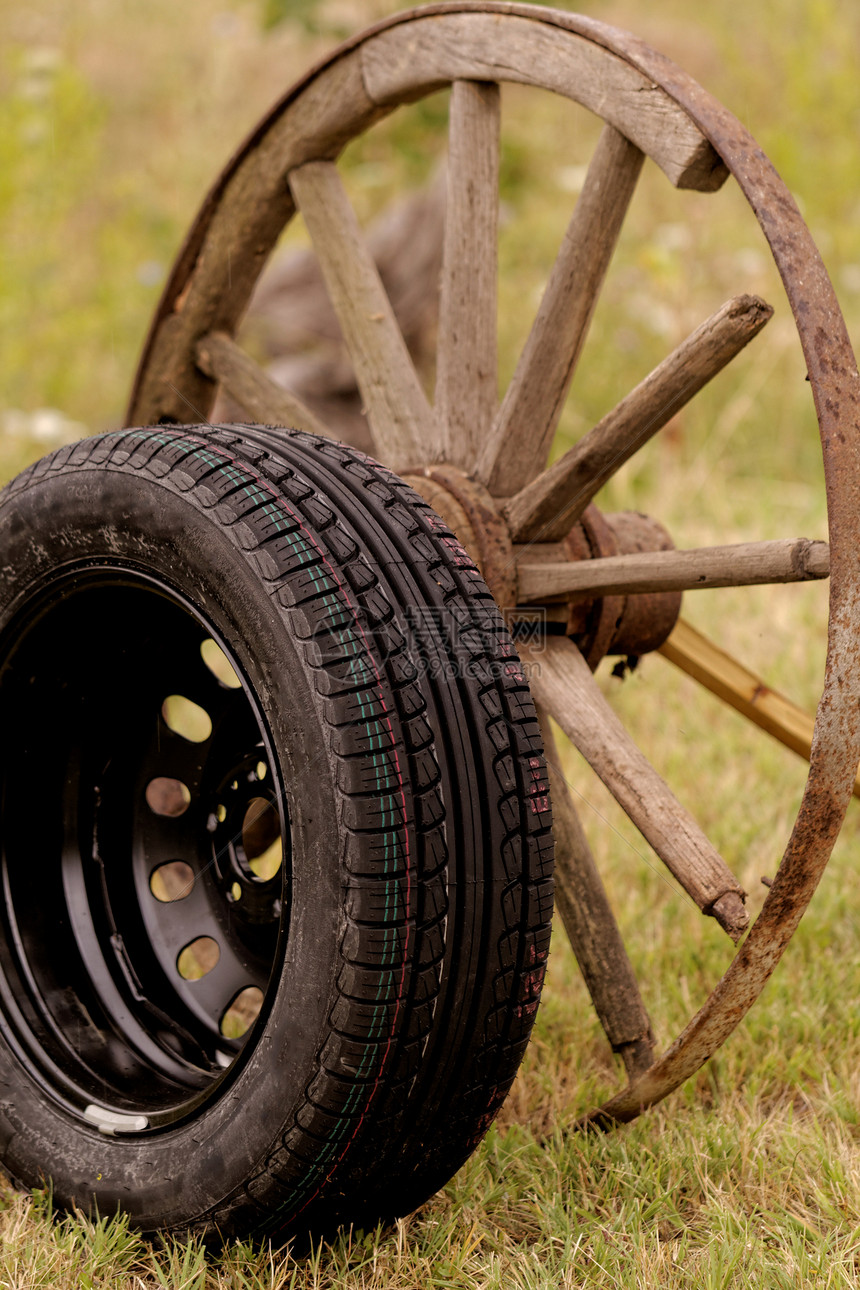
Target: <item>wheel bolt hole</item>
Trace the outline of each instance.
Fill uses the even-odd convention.
[[[168,903],[180,900],[188,896],[192,889],[195,879],[194,870],[186,863],[179,860],[160,865],[150,876],[150,890],[158,901]]]
[[[223,823],[226,819],[227,815],[226,807],[222,804],[218,804],[215,814],[219,823]]]
[[[239,902],[242,897],[242,888],[240,882],[234,882],[230,889],[230,896],[233,902]]]
[[[258,781],[264,780],[267,774],[268,769],[266,763],[261,761],[256,764],[256,776]]]
[[[210,937],[204,936],[196,938],[182,949],[177,958],[177,970],[182,978],[190,981],[197,980],[208,974],[216,965],[220,956],[220,950],[216,941]]]
[[[221,1033],[227,1038],[237,1039],[242,1037],[255,1021],[260,1011],[263,1000],[262,991],[256,987],[246,987],[234,999],[222,1017],[220,1025]]]
[[[200,651],[205,664],[221,684],[229,688],[240,688],[241,681],[223,651],[213,639],[207,639],[201,644]]]
[[[262,798],[253,798],[248,805],[242,824],[242,844],[247,862],[254,876],[261,881],[268,881],[278,873],[283,862],[283,846],[278,812],[270,801]]]
[[[145,797],[148,805],[155,815],[169,817],[179,817],[186,811],[191,801],[191,794],[186,785],[178,780],[165,777],[157,777],[150,781],[145,790]]]
[[[181,695],[170,695],[163,702],[161,711],[163,719],[168,728],[190,742],[201,743],[209,739],[212,733],[212,722],[208,713],[199,705]]]

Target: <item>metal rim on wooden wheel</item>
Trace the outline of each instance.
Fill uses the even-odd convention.
[[[232,339],[251,290],[284,224],[301,209],[353,360],[378,456],[416,483],[473,552],[502,605],[564,594],[590,603],[589,614],[570,615],[569,635],[549,640],[532,690],[539,705],[557,720],[693,898],[738,941],[746,929],[743,893],[723,862],[610,712],[588,668],[611,647],[616,624],[628,617],[646,650],[664,641],[678,611],[670,598],[686,587],[797,580],[831,574],[827,669],[811,742],[809,778],[780,868],[754,926],[709,1000],[666,1053],[654,1060],[648,1023],[562,780],[554,797],[557,837],[563,851],[577,855],[618,971],[607,987],[624,998],[600,1004],[601,981],[588,982],[614,1047],[625,1056],[630,1084],[593,1115],[599,1121],[631,1118],[679,1085],[717,1049],[757,997],[801,918],[829,857],[854,786],[860,743],[857,706],[860,513],[854,494],[860,473],[860,377],[831,284],[796,205],[770,163],[738,121],[675,65],[636,39],[591,19],[531,6],[490,2],[434,5],[397,16],[345,44],[286,95],[241,148],[212,189],[185,242],[154,320],[135,384],[128,422],[180,421],[209,411],[219,382],[257,419],[323,430],[311,414],[249,361]],[[783,281],[804,353],[820,427],[831,547],[792,541],[684,552],[669,551],[658,530],[634,534],[608,522],[589,503],[602,484],[753,337],[770,315],[764,303],[743,295],[714,314],[550,470],[545,466],[557,420],[619,230],[646,154],[679,186],[714,192],[731,172],[764,232]],[[348,141],[400,105],[451,84],[448,193],[435,405],[423,392],[333,162]],[[574,99],[604,119],[604,128],[531,333],[505,398],[496,406],[496,252],[500,82],[540,86]]]

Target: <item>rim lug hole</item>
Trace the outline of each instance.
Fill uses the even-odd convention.
[[[241,900],[243,893],[241,885],[237,880],[231,886],[228,897],[233,903],[238,902]]]
[[[197,980],[208,974],[218,963],[220,956],[220,949],[217,942],[210,936],[199,936],[184,947],[178,956],[176,962],[176,967],[179,974],[184,980],[191,981]]]

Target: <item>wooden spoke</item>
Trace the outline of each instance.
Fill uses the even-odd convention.
[[[470,471],[492,424],[497,402],[497,243],[500,97],[498,85],[457,80],[451,90],[445,238],[439,312],[435,409],[444,443],[444,460]]]
[[[514,541],[561,540],[609,478],[747,345],[772,316],[772,307],[756,297],[742,295],[728,302],[696,330],[569,451],[551,467],[512,498],[505,510]]]
[[[576,646],[569,639],[550,638],[542,650],[523,642],[519,647],[523,662],[529,665],[529,683],[536,701],[547,709],[573,742],[671,872],[703,912],[713,916],[736,942],[748,927],[748,916],[743,904],[744,893],[726,865],[697,824],[639,750],[608,703]]]
[[[510,496],[544,468],[555,430],[596,303],[645,155],[609,124],[603,130],[527,342],[480,459],[476,474],[496,496]]]
[[[317,416],[297,397],[272,380],[226,333],[213,332],[199,342],[196,351],[199,366],[204,373],[219,382],[221,386],[246,412],[250,418],[261,423],[303,429],[313,433],[331,437],[331,432]]]
[[[811,754],[814,718],[766,684],[763,680],[701,634],[682,618],[658,651],[670,661],[762,729],[807,760]],[[860,797],[860,773],[854,784],[854,796]]]
[[[630,1078],[649,1067],[653,1058],[654,1040],[651,1026],[622,938],[565,778],[561,771],[554,737],[546,711],[538,709],[549,773],[555,847],[555,901],[603,1029],[614,1051],[620,1054]]]
[[[530,547],[525,547],[525,560],[518,568],[518,597],[523,603],[571,593],[591,596],[616,595],[804,581],[826,577],[829,573],[829,548],[827,543],[800,538],[685,550],[658,551],[559,563],[527,563]]]
[[[295,200],[303,215],[356,372],[356,378],[364,400],[377,452],[395,471],[439,454],[437,427],[386,294],[334,164],[315,160],[293,170],[288,178]]]

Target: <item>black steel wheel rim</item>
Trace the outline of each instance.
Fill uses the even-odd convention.
[[[219,1095],[255,1045],[280,975],[288,929],[291,864],[290,834],[279,767],[253,686],[212,622],[168,581],[119,562],[101,561],[59,571],[28,595],[0,636],[0,796],[3,942],[0,957],[1,1023],[8,1041],[38,1084],[70,1111],[107,1133],[139,1133],[174,1124]]]

